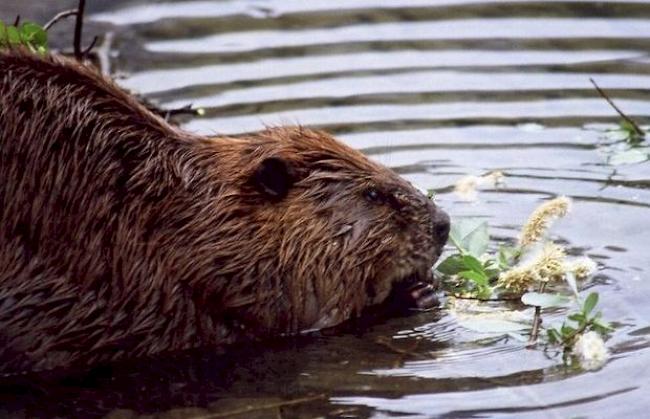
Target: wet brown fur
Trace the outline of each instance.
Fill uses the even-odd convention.
[[[91,69],[62,58],[40,58],[20,51],[0,54],[0,372],[10,373],[82,365],[213,345],[334,325],[385,299],[393,283],[414,274],[423,276],[438,256],[443,241],[438,223],[447,216],[399,176],[322,132],[299,128],[276,128],[240,138],[194,136],[173,127],[141,106],[134,98]],[[285,197],[273,197],[260,189],[255,173],[268,158],[285,163],[292,183]],[[374,202],[363,197],[371,186],[381,193]]]

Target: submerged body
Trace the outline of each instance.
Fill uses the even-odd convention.
[[[148,111],[133,98],[93,70],[67,60],[13,52],[0,55],[0,372],[10,373],[95,364],[108,361],[209,346],[336,325],[385,300],[394,285],[415,278],[426,281],[448,235],[449,217],[399,176],[324,133],[300,128],[277,128],[242,137],[199,137],[176,129]]]

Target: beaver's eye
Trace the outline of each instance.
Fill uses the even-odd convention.
[[[370,187],[364,191],[364,197],[369,201],[375,203],[381,203],[383,202],[382,195],[376,188]]]

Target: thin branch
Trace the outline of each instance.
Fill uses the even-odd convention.
[[[272,409],[301,404],[318,400],[326,399],[328,397],[324,394],[320,394],[318,395],[279,402],[248,406],[230,411],[213,413],[193,418],[196,419],[212,419],[216,418],[229,417],[246,414],[255,411]]]
[[[596,83],[593,78],[588,79],[593,85],[602,98],[606,100],[615,111],[626,121],[633,127],[637,135],[644,136],[645,132],[640,128],[636,122],[629,117],[621,110],[615,104],[612,100]]]
[[[174,116],[183,114],[187,115],[198,116],[199,114],[199,109],[194,109],[192,103],[178,108],[168,109],[163,109],[156,106],[152,104],[146,104],[147,108],[154,113],[162,117],[166,120]]]
[[[541,325],[541,306],[535,306],[535,311],[533,320],[532,329],[528,344],[529,348],[535,345],[537,342]],[[539,293],[544,293],[546,286],[547,282],[541,282],[539,289]]]
[[[70,16],[75,15],[78,13],[78,9],[71,9],[69,10],[63,11],[57,14],[49,21],[43,26],[43,29],[47,31],[48,30],[55,24],[59,21],[65,18]]]
[[[403,356],[410,356],[416,358],[423,359],[427,358],[422,354],[415,352],[420,343],[421,339],[416,339],[411,347],[406,349],[401,348],[393,344],[392,339],[382,336],[375,339],[375,343],[379,344],[400,355],[399,364],[403,361]]]
[[[82,57],[85,58],[95,45],[99,39],[98,36],[94,36],[94,37],[91,43],[82,53]]]
[[[83,18],[85,6],[85,0],[79,0],[76,16],[74,36],[74,52],[75,58],[79,61],[83,61],[83,53],[81,47],[81,43],[83,23]]]

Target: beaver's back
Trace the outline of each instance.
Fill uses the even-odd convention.
[[[164,289],[158,288],[168,274],[164,261],[150,261],[158,253],[149,236],[171,224],[187,222],[191,215],[176,211],[192,192],[178,187],[183,182],[171,159],[176,155],[186,155],[194,140],[181,138],[166,124],[150,113],[129,96],[94,71],[66,60],[36,57],[26,52],[0,53],[0,268],[0,345],[2,369],[9,372],[68,364],[77,359],[110,359],[126,348],[134,354],[151,352],[150,338],[166,328],[180,327],[188,316],[174,312],[179,306],[168,302]],[[173,348],[175,342],[165,341],[157,344]],[[184,336],[182,346],[186,346],[193,338]],[[137,284],[148,277],[151,283]],[[169,320],[160,324],[161,314]]]

